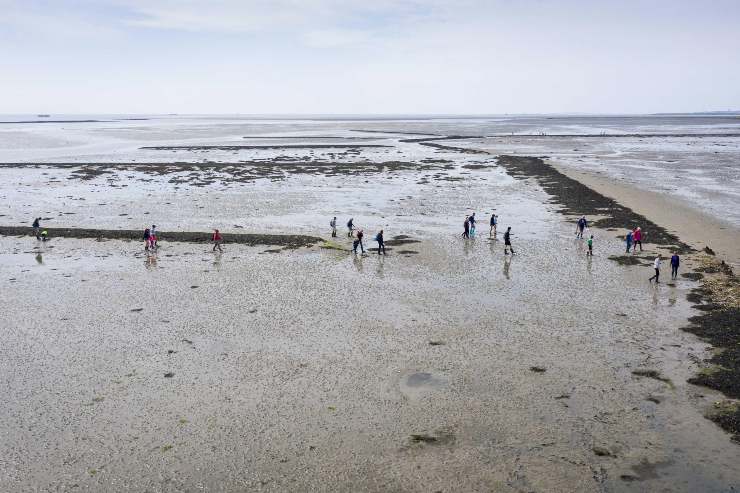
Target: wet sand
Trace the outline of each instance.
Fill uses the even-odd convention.
[[[612,209],[593,230],[596,237],[595,257],[586,257],[583,242],[573,238],[574,195],[534,158],[504,160],[440,143],[414,162],[355,173],[351,163],[334,162],[332,176],[303,162],[299,172],[282,172],[278,161],[271,164],[281,180],[263,176],[232,182],[214,177],[241,171],[215,165],[200,170],[208,176],[182,177],[176,166],[148,172],[135,164],[107,166],[107,174],[86,176],[50,165],[2,171],[12,178],[0,192],[12,198],[1,222],[21,222],[40,209],[50,214],[43,222],[62,228],[135,232],[138,223],[152,219],[174,231],[206,231],[215,224],[246,238],[289,233],[328,239],[328,218],[339,215],[339,237],[324,245],[311,241],[297,249],[275,249],[270,245],[226,244],[221,255],[202,244],[163,240],[157,254],[145,254],[138,242],[57,237],[43,244],[30,237],[0,236],[0,326],[4,328],[0,357],[6,403],[0,415],[1,490],[16,491],[336,491],[727,491],[740,484],[740,449],[725,431],[703,416],[724,399],[718,392],[686,382],[704,368],[710,344],[680,329],[697,312],[692,294],[702,282],[684,277],[657,285],[647,283],[650,259],[661,245],[647,244],[634,267],[610,260],[622,254],[623,244],[609,224],[630,212],[604,195],[586,194],[589,206]],[[355,257],[341,226],[349,215],[366,230],[366,248],[380,227],[398,251]],[[462,213],[477,210],[480,228],[476,239],[461,240]],[[504,256],[501,235],[508,224],[514,228],[515,256]],[[489,239],[485,222],[492,208],[500,215],[499,236]],[[664,230],[658,237],[665,246],[684,239]]]
[[[672,198],[664,194],[651,193],[632,186],[622,184],[608,177],[585,171],[576,170],[571,167],[560,166],[555,162],[552,164],[558,171],[623,204],[627,204],[631,209],[668,229],[685,241],[700,250],[707,246],[736,268],[740,268],[740,230],[731,225],[704,214],[679,199]]]

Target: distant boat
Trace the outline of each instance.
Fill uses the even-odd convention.
[[[47,118],[51,116],[48,114],[38,114],[37,117],[43,118]]]

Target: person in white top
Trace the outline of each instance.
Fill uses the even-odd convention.
[[[650,283],[654,278],[656,283],[660,282],[659,281],[660,270],[661,262],[661,258],[659,253],[654,260],[654,264],[655,274],[649,280]]]

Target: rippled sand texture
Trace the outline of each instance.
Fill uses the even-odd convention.
[[[56,238],[42,245],[30,237],[0,236],[0,393],[0,491],[500,491],[504,492],[681,491],[722,492],[740,484],[740,447],[703,415],[718,395],[685,382],[708,353],[696,337],[678,330],[693,313],[684,295],[697,283],[681,278],[674,283],[648,284],[649,266],[622,266],[607,258],[624,250],[613,232],[595,231],[595,257],[587,259],[584,244],[573,237],[575,225],[561,215],[536,181],[511,179],[491,158],[426,148],[417,159],[449,158],[452,167],[438,170],[378,169],[357,175],[291,174],[275,182],[268,178],[242,183],[171,183],[168,176],[116,169],[113,188],[107,176],[68,179],[69,168],[6,169],[17,181],[2,181],[1,194],[23,198],[9,205],[0,223],[17,224],[42,205],[50,225],[133,230],[153,221],[160,225],[162,244],[156,255],[146,255],[138,241]],[[350,215],[366,230],[366,247],[382,226],[388,239],[404,234],[418,242],[390,246],[387,257],[351,255],[343,227],[333,248],[235,245],[228,242],[229,232],[300,233],[328,237],[328,220],[335,214],[342,226]],[[225,230],[224,254],[213,254],[206,244],[168,242],[167,231],[208,231],[212,226]],[[487,215],[493,208],[501,215],[501,227],[513,226],[516,256],[503,256],[502,228],[495,240],[488,239]],[[463,216],[474,209],[480,221],[476,239],[461,240]],[[44,171],[59,177],[59,183],[43,187]]]

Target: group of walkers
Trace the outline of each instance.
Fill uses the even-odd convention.
[[[354,238],[352,250],[355,255],[359,246],[361,254],[366,254],[363,242],[364,236],[364,230],[355,226],[354,219],[350,218],[347,224],[347,238]],[[642,231],[639,226],[629,231],[626,236],[626,253],[636,254],[638,245],[642,253]],[[157,226],[152,224],[151,228],[145,228],[143,235],[146,251],[157,251],[158,245]],[[462,237],[466,239],[474,238],[476,233],[476,223],[475,212],[465,217]],[[41,218],[35,218],[32,225],[34,236],[40,241],[48,241],[48,232],[40,226]],[[676,251],[670,258],[671,272],[671,279],[677,279],[681,259]],[[583,215],[576,223],[576,238],[583,239],[589,222]],[[504,237],[504,255],[515,254],[511,241],[511,227],[507,227]],[[659,282],[660,272],[662,261],[661,255],[658,253],[653,263],[655,274],[649,278],[649,282]],[[386,255],[384,232],[381,228],[373,240],[378,244],[377,253]],[[213,251],[223,252],[221,246],[223,238],[219,230],[215,229],[212,235]],[[491,213],[489,235],[495,237],[497,233],[498,215]],[[337,238],[337,217],[330,219],[331,234],[332,238]],[[587,256],[593,256],[593,245],[594,237],[592,233],[587,240]]]
[[[476,233],[476,223],[475,212],[465,217],[463,228],[462,238],[467,239],[474,238]],[[511,243],[511,227],[508,227],[504,235],[504,243],[505,247],[504,254],[508,255],[510,250],[512,255],[515,253]],[[499,216],[493,212],[492,212],[489,223],[490,225],[489,236],[495,237],[497,233],[498,220]]]
[[[147,251],[151,250],[155,251],[158,247],[158,239],[157,234],[156,225],[152,225],[151,228],[145,228],[143,235],[143,237],[145,244],[145,250]]]
[[[353,253],[357,253],[358,245],[362,254],[366,253],[365,252],[363,241],[364,237],[364,230],[355,226],[353,217],[347,223],[347,230],[348,228],[347,237],[350,238],[354,238],[353,243]],[[381,229],[375,236],[374,241],[378,243],[377,253],[380,254],[386,255],[386,252],[384,238],[384,231]],[[335,217],[330,221],[330,225],[332,232],[331,237],[337,237],[337,218]]]
[[[633,254],[637,253],[637,246],[639,245],[641,253],[643,251],[642,244],[642,232],[639,226],[632,230],[628,230],[626,237],[626,253],[630,253],[631,248]]]
[[[677,252],[674,252],[670,259],[671,271],[671,279],[673,280],[677,279],[678,273],[678,269],[680,265],[680,258]],[[659,283],[660,272],[660,268],[662,263],[662,259],[660,254],[658,254],[654,260],[653,265],[655,273],[652,277],[649,278],[649,282],[656,281],[654,282]]]

